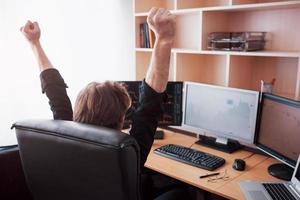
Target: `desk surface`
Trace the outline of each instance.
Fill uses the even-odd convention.
[[[218,195],[231,199],[243,200],[245,198],[239,186],[239,182],[243,180],[262,181],[260,180],[269,181],[281,181],[273,177],[268,174],[267,169],[269,165],[277,162],[277,161],[268,157],[243,150],[239,150],[231,154],[226,153],[202,146],[193,143],[197,142],[197,138],[169,131],[165,131],[165,138],[162,140],[156,140],[153,145],[145,166],[153,170],[171,177],[194,186]],[[208,182],[208,178],[200,180],[198,176],[203,175],[211,172],[182,163],[154,154],[153,150],[166,144],[177,144],[216,155],[226,159],[226,164],[214,171],[223,173],[226,172],[229,178],[225,180],[220,180],[213,182]],[[241,172],[233,169],[232,164],[236,158],[243,159],[246,161],[247,166],[245,170]]]

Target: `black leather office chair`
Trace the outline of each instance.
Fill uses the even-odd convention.
[[[22,163],[27,183],[35,200],[103,200],[107,199],[112,200],[140,200],[140,189],[139,148],[134,138],[128,135],[116,130],[84,124],[69,121],[53,120],[29,120],[15,123],[16,133],[19,146]]]

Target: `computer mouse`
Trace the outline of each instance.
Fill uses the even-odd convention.
[[[234,163],[233,164],[233,168],[236,170],[240,171],[244,171],[246,166],[246,162],[244,160],[240,159],[235,159]]]

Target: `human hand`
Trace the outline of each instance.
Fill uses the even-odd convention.
[[[155,34],[157,39],[163,40],[165,41],[169,41],[173,42],[175,35],[175,24],[176,26],[175,16],[170,13],[171,12],[166,9],[162,8],[155,8],[155,7],[150,10],[147,20],[148,24]]]
[[[41,33],[39,26],[37,22],[32,23],[32,22],[28,20],[26,24],[24,25],[26,26],[21,27],[20,30],[31,44],[33,44],[37,42],[39,42],[40,37]]]

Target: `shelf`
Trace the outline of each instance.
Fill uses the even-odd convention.
[[[175,0],[135,0],[135,13],[143,12],[147,12],[153,7],[157,7],[166,8],[170,10],[171,10],[175,8]]]
[[[173,47],[172,52],[177,53],[196,54],[200,54],[219,55],[240,56],[249,56],[268,57],[282,57],[299,58],[300,56],[300,52],[296,51],[256,51],[248,52],[222,51],[199,50],[195,49],[186,49],[174,48]],[[139,52],[153,52],[153,49],[149,48],[136,48],[136,51]]]
[[[277,51],[281,52],[292,51],[300,51],[300,38],[298,33],[300,32],[299,20],[300,18],[300,7],[292,9],[266,10],[239,11],[233,12],[224,11],[204,12],[203,15],[202,40],[202,49],[207,50],[208,37],[209,33],[214,32],[232,32],[255,31],[260,31],[267,32],[266,41],[266,51]]]
[[[192,13],[194,14],[185,15],[181,15],[177,16],[176,21],[176,33],[174,43],[174,47],[177,48],[196,49],[200,49],[201,47],[201,31],[202,15],[199,14],[201,13]],[[136,43],[136,47],[139,48],[141,47],[140,42],[140,24],[144,23],[148,20],[146,16],[137,16],[139,17],[135,17],[135,29],[136,37],[135,35]]]
[[[134,14],[137,27],[141,23],[146,21],[149,9],[154,5],[160,4],[169,9],[176,15],[176,26],[177,32],[171,59],[171,66],[169,80],[182,81],[189,81],[260,91],[260,80],[268,82],[275,78],[274,94],[292,99],[300,99],[300,39],[299,35],[300,29],[299,23],[300,15],[300,0],[184,0],[135,0],[140,6]],[[261,51],[246,52],[226,51],[212,51],[207,48],[208,38],[208,34],[212,32],[243,32],[246,31],[263,31],[267,33],[265,50]],[[139,48],[139,30],[136,28],[136,76],[139,81],[145,76],[152,55],[153,49]]]
[[[256,10],[275,9],[282,9],[299,8],[300,6],[300,2],[299,0],[296,0],[292,1],[282,1],[278,2],[262,3],[249,4],[237,5],[228,6],[212,7],[203,8],[200,10],[205,11],[221,11],[219,10],[228,11],[245,11]]]
[[[295,0],[293,1],[282,1],[265,3],[245,4],[222,6],[202,7],[187,8],[179,9],[169,9],[172,13],[177,15],[182,14],[189,14],[198,12],[209,11],[249,11],[254,10],[252,11],[259,10],[274,9],[278,10],[279,9],[283,9],[300,8],[300,0]],[[135,16],[148,16],[148,11],[143,11],[145,12],[137,12],[136,11]],[[240,0],[243,1],[245,0]]]
[[[284,2],[282,1],[287,2],[296,1],[294,0],[232,0],[232,3],[230,4],[235,5],[241,5],[254,4],[269,3]]]
[[[145,78],[146,74],[147,71],[150,64],[151,57],[152,55],[151,51],[137,51],[136,54],[136,80],[142,80]],[[172,53],[170,63],[169,79],[167,80],[172,81],[176,80],[174,78],[174,56]]]
[[[221,6],[225,6],[230,4],[230,0],[177,0],[177,8],[180,9],[194,8],[209,7]]]
[[[300,52],[298,51],[255,51],[245,52],[229,51],[231,52],[223,51],[217,51],[203,50],[205,51],[201,51],[201,53],[206,54],[224,55],[237,56],[249,56],[268,57],[286,57],[299,58],[300,56]]]
[[[136,50],[135,48],[136,52],[153,52],[153,48],[136,48]]]
[[[140,13],[135,13],[135,16],[138,17],[147,17],[149,13],[147,12],[142,12]]]
[[[176,48],[196,49],[200,49],[201,47],[201,37],[200,37],[202,29],[201,28],[202,19],[202,15],[201,15],[197,13],[196,14],[186,15],[180,15],[176,17],[176,32],[174,46]]]
[[[242,88],[246,89],[260,91],[260,85],[262,79],[266,82],[270,82],[274,78],[276,79],[275,84],[273,89],[273,93],[283,95],[290,98],[292,97],[295,98],[296,92],[297,77],[298,67],[299,58],[275,57],[264,57],[242,56],[232,56],[230,59],[229,82],[230,87],[238,88]]]
[[[202,9],[198,8],[194,8],[196,9],[186,9],[174,10],[170,10],[171,13],[175,15],[184,15],[199,14],[201,13]],[[138,13],[135,13],[135,16],[138,17],[144,16],[145,17],[149,15],[149,12],[142,12]]]
[[[151,55],[151,53],[143,52],[137,52],[136,55],[136,80],[143,80],[146,74],[146,72],[150,63]]]
[[[226,84],[226,56],[219,55],[186,54],[182,54],[178,53],[177,56],[177,60],[176,77],[175,75],[177,81],[190,81],[225,86]]]
[[[177,48],[173,49],[172,48],[172,52],[181,53],[200,54],[220,55],[224,55],[235,56],[235,55],[240,56],[250,56],[269,57],[284,57],[299,58],[300,56],[300,51],[258,51],[246,52],[228,51],[220,51],[202,50],[183,49],[175,49]]]

